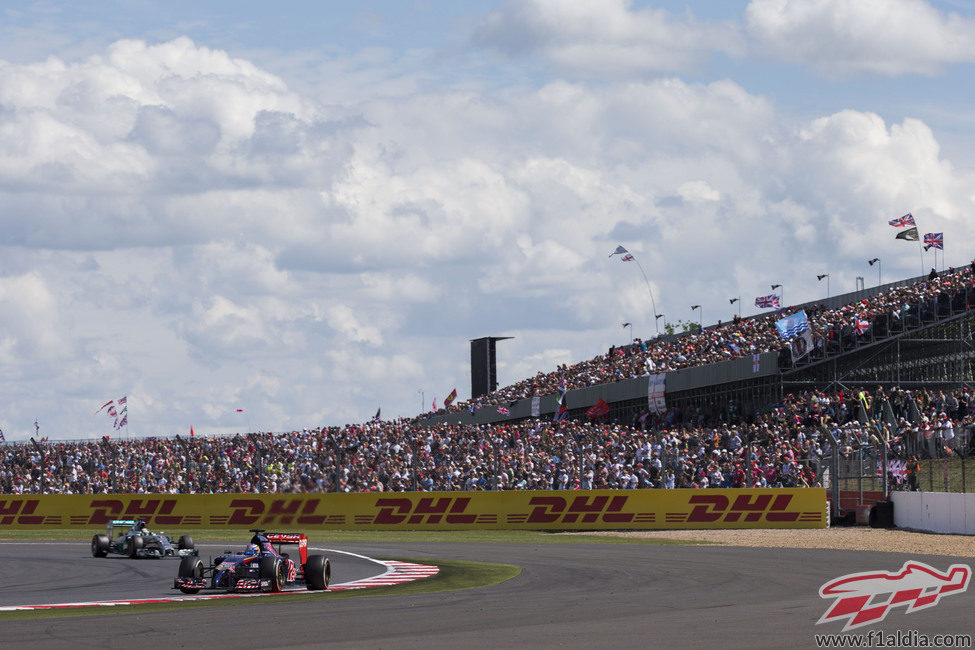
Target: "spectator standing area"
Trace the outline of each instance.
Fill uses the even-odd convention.
[[[918,488],[926,477],[930,487],[939,464],[945,469],[945,483],[967,491],[975,395],[968,387],[973,378],[972,307],[975,293],[971,268],[801,306],[808,316],[812,345],[797,352],[794,340],[781,340],[774,325],[796,308],[610,350],[605,355],[492,391],[468,403],[419,418],[246,436],[29,443],[0,447],[0,525],[48,525],[38,502],[27,495],[584,491],[587,502],[563,496],[533,497],[563,499],[559,517],[574,515],[573,523],[630,513],[658,526],[696,510],[726,523],[753,521],[735,494],[726,506],[715,502],[685,501],[686,509],[611,510],[615,498],[589,491],[671,488],[776,489],[831,487],[834,491],[850,490],[854,479],[862,502],[865,491]],[[410,503],[404,514],[408,525],[492,514],[465,510],[456,496]],[[319,510],[303,511],[304,503],[268,504],[265,516],[321,517]],[[197,517],[155,509],[170,501],[133,506],[125,500],[122,514]],[[529,503],[515,512],[495,506],[494,517],[525,517],[562,501]],[[775,499],[748,497],[756,512],[770,512]],[[90,523],[93,512],[68,515],[68,524]],[[105,499],[100,507],[113,514],[121,500]]]

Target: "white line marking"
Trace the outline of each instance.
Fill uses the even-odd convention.
[[[313,548],[312,550],[320,550],[345,554],[371,561],[386,567],[386,571],[380,575],[348,582],[330,585],[327,591],[341,591],[371,588],[413,581],[439,573],[437,566],[424,565],[395,561],[384,561],[345,551],[330,549]],[[109,601],[99,601],[9,606],[0,607],[0,611],[21,611],[91,607],[109,607],[113,606],[235,598],[246,598],[289,595],[299,593],[310,593],[306,590],[293,589],[287,591],[272,593],[234,593],[176,596]]]

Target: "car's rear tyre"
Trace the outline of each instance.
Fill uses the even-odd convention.
[[[138,558],[138,552],[144,548],[144,539],[140,536],[134,536],[128,539],[128,556],[133,559]]]
[[[260,559],[259,571],[259,575],[262,585],[261,587],[262,591],[277,592],[281,592],[285,584],[285,570],[284,563],[280,558],[274,557],[265,557]],[[267,586],[263,585],[264,581],[268,582]]]
[[[110,549],[111,541],[107,535],[101,534],[97,534],[93,536],[91,543],[91,551],[93,557],[106,557]]]
[[[182,535],[178,541],[178,549],[189,549],[191,550],[195,548],[194,541],[192,537],[188,535]]]
[[[307,590],[326,590],[330,582],[330,561],[323,555],[310,555],[304,567],[304,575],[306,583]]]
[[[191,578],[197,580],[202,578],[204,567],[201,559],[193,557],[183,557],[178,570],[178,576],[181,578]],[[201,590],[197,588],[179,587],[181,592],[188,594],[195,594]]]

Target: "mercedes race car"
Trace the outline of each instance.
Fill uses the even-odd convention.
[[[185,535],[180,536],[174,547],[170,537],[161,532],[150,532],[142,519],[134,520],[112,520],[107,525],[105,534],[95,534],[91,541],[91,552],[94,557],[105,557],[110,553],[125,555],[131,558],[193,557],[197,555],[192,537]],[[118,528],[123,529],[113,538]]]
[[[205,588],[233,592],[261,591],[266,592],[279,592],[292,585],[303,585],[309,590],[327,590],[330,580],[330,564],[326,556],[318,554],[308,555],[306,534],[300,533],[273,533],[258,529],[250,531],[253,535],[247,547],[241,552],[226,551],[208,564],[196,557],[186,557],[182,559],[173,588],[188,594],[194,594]],[[298,545],[298,558],[293,558],[281,549],[286,545]]]

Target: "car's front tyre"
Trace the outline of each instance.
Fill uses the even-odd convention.
[[[127,539],[127,546],[128,556],[133,559],[137,558],[139,557],[139,553],[144,547],[144,539],[140,536],[134,536]]]
[[[194,557],[183,557],[178,570],[178,576],[181,578],[187,578],[195,580],[202,579],[204,567],[201,559]],[[180,586],[180,591],[187,594],[194,594],[199,592],[200,588],[192,588]]]
[[[265,557],[260,559],[259,570],[259,576],[262,591],[277,592],[282,591],[286,581],[284,563],[279,557]]]

